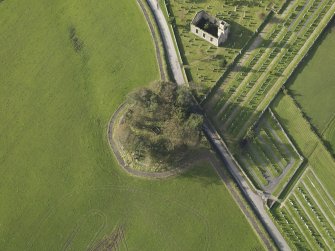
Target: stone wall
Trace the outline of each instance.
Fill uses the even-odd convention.
[[[219,46],[220,41],[219,41],[219,39],[208,33],[199,28],[193,24],[191,24],[191,32],[198,36],[199,37],[211,43],[216,46]],[[225,36],[222,36],[221,35],[220,39],[221,41],[221,38]]]
[[[204,11],[199,11],[194,18],[191,23],[191,32],[198,36],[199,37],[207,41],[216,46],[218,46],[222,44],[227,40],[229,32],[229,25],[225,23],[225,22],[214,17],[210,15]],[[209,21],[209,22],[214,24],[218,26],[218,30],[219,34],[214,35],[207,32],[201,28],[198,27],[198,22],[203,18]],[[221,30],[223,24],[224,24],[228,25],[223,29],[225,30]]]

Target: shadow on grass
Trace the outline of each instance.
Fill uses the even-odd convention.
[[[228,38],[228,40],[221,46],[222,48],[241,49],[245,46],[248,40],[250,39],[254,32],[247,28],[234,21],[230,20],[226,20],[230,25],[230,30]]]
[[[226,107],[226,110],[220,113],[218,112],[219,108],[214,109],[206,107],[206,109],[214,119],[213,121],[219,131],[221,137],[224,138],[230,150],[234,155],[237,160],[257,188],[272,191],[278,185],[281,180],[277,178],[283,173],[289,171],[286,168],[289,164],[292,158],[298,161],[295,156],[293,147],[288,141],[282,139],[282,132],[277,126],[273,128],[266,117],[260,113],[257,114],[257,118],[262,116],[255,124],[246,124],[246,122],[254,112],[254,108],[244,107],[237,103],[232,103]],[[237,110],[233,120],[228,118]],[[223,107],[223,102],[220,107]]]
[[[178,176],[178,179],[188,179],[196,182],[201,183],[202,186],[206,187],[216,185],[221,185],[223,184],[221,180],[221,179],[212,166],[212,165],[209,160],[203,160],[196,163],[195,162],[194,167]],[[209,152],[208,153],[209,158],[216,158],[214,155]],[[222,162],[222,168],[225,169],[225,168]]]

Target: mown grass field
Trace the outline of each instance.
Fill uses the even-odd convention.
[[[280,94],[273,104],[273,108],[283,126],[290,135],[301,152],[307,160],[304,167],[304,171],[300,179],[296,181],[296,186],[292,186],[291,192],[287,194],[286,198],[289,198],[283,203],[284,209],[275,211],[276,216],[285,234],[296,248],[301,248],[309,250],[314,250],[322,248],[329,250],[333,250],[335,241],[335,220],[330,218],[334,216],[335,196],[334,187],[335,171],[335,162],[331,155],[318,136],[313,132],[310,124],[304,118],[302,113],[290,96]],[[326,223],[331,225],[325,225]]]
[[[303,117],[299,109],[290,96],[280,94],[274,103],[274,110],[283,126],[291,136],[298,149],[300,150],[304,157],[308,158],[308,163],[312,165],[313,169],[327,187],[334,198],[335,198],[334,184],[335,174],[334,170],[335,166],[335,163],[329,152],[318,137],[312,130],[310,125]]]
[[[335,60],[335,21],[333,21],[331,26],[326,30],[316,49],[312,51],[301,69],[289,83],[289,88],[295,98],[299,103],[304,111],[311,119],[312,124],[318,129],[320,134],[324,134],[324,138],[331,143],[333,150],[335,147],[335,125],[333,121],[335,114],[334,106],[335,92],[335,84],[334,86],[335,76],[334,66]]]
[[[193,170],[177,178],[160,181],[150,181],[127,176],[118,166],[109,148],[106,135],[107,124],[113,112],[122,101],[127,93],[136,87],[153,81],[159,76],[152,42],[145,21],[134,0],[130,1],[109,1],[67,0],[53,1],[34,0],[26,2],[5,0],[0,2],[0,169],[1,176],[0,189],[0,250],[87,250],[120,225],[124,228],[125,238],[121,238],[120,250],[249,250],[261,246],[258,239],[228,192],[208,163],[201,163]]]

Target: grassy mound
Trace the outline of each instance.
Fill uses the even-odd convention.
[[[187,161],[187,155],[196,150],[199,146],[202,133],[201,130],[203,121],[203,117],[197,111],[196,106],[189,91],[186,87],[178,87],[177,84],[169,82],[159,82],[154,84],[151,88],[142,88],[130,95],[128,99],[128,105],[122,117],[119,122],[117,131],[115,133],[122,146],[128,166],[145,171],[164,171],[174,169],[181,166],[181,163]]]

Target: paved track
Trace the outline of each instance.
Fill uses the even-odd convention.
[[[159,0],[147,0],[148,3],[153,13],[159,29],[160,31],[163,42],[165,48],[166,56],[168,59],[171,70],[173,74],[173,76],[177,84],[180,85],[184,84],[185,82],[182,69],[179,60],[177,53],[177,48],[175,48],[175,44],[168,24],[162,11],[158,3],[156,2]]]

